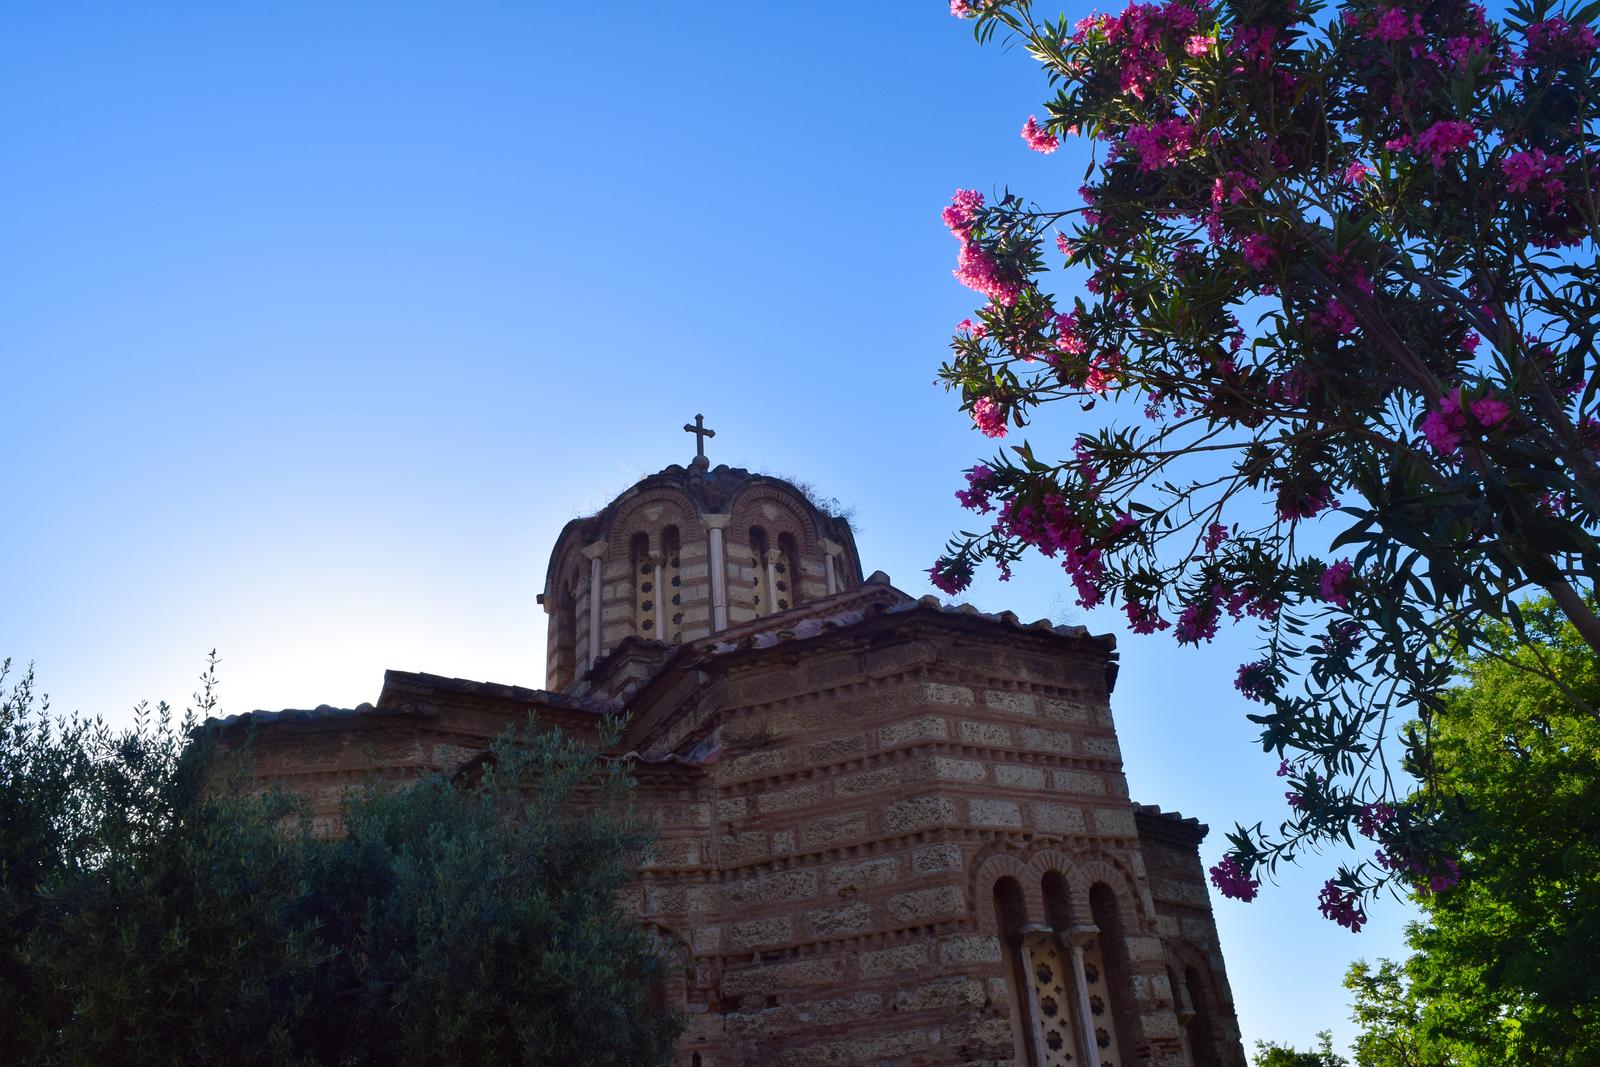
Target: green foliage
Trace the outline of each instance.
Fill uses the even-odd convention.
[[[1332,1036],[1330,1031],[1325,1030],[1318,1033],[1318,1048],[1310,1051],[1301,1051],[1290,1046],[1264,1041],[1257,1041],[1253,1067],[1348,1067],[1348,1061],[1334,1052],[1332,1048]]]
[[[1346,985],[1357,993],[1356,1017],[1365,1030],[1357,1052],[1361,1067],[1420,1064],[1593,1064],[1600,1058],[1600,820],[1600,698],[1600,670],[1593,652],[1547,600],[1522,609],[1529,640],[1519,642],[1508,626],[1490,627],[1487,651],[1465,663],[1465,685],[1450,694],[1447,712],[1435,718],[1435,784],[1448,806],[1448,826],[1463,855],[1461,881],[1444,892],[1420,898],[1428,919],[1407,930],[1414,955],[1401,967],[1383,960],[1375,972],[1362,964],[1352,968]],[[1412,1058],[1386,1057],[1385,1048],[1415,1049]]]
[[[527,728],[499,740],[481,782],[468,789],[436,775],[406,788],[372,789],[346,797],[344,837],[314,836],[302,805],[282,795],[251,796],[192,712],[177,722],[167,707],[140,709],[133,727],[119,733],[96,721],[51,719],[28,674],[0,702],[0,1061],[51,1064],[512,1062],[534,1064],[664,1064],[682,1022],[650,996],[671,974],[648,933],[625,915],[619,903],[651,838],[633,810],[627,769],[554,730]],[[212,710],[214,675],[208,669],[199,708]]]

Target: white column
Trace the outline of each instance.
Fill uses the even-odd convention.
[[[602,557],[607,548],[607,542],[599,541],[584,547],[583,553],[590,558],[589,623],[588,667],[592,667],[599,657],[601,633]]]
[[[773,614],[779,610],[776,589],[775,568],[782,555],[778,549],[770,549],[765,553],[764,566],[767,610],[766,614]]]
[[[843,549],[841,545],[826,538],[822,538],[819,543],[824,553],[826,577],[826,591],[829,596],[841,591],[842,587],[842,574],[840,570],[839,557]]]
[[[1096,1043],[1094,1019],[1089,999],[1084,961],[1083,945],[1098,933],[1098,928],[1092,925],[1074,927],[1062,936],[1063,940],[1069,940],[1076,990],[1075,1006],[1085,1065],[1100,1062],[1099,1050]],[[1112,1022],[1108,1016],[1108,1026]]]
[[[730,514],[701,514],[700,519],[709,532],[709,560],[713,623],[713,632],[720,632],[728,627],[727,597],[723,537],[723,530],[731,518]]]
[[[661,552],[652,553],[654,565],[654,577],[655,631],[654,636],[656,640],[666,641],[666,626],[667,614],[665,610],[665,599],[663,586],[664,572],[664,558]]]

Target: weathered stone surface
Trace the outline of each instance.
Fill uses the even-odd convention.
[[[894,802],[887,807],[884,816],[885,825],[889,832],[898,834],[928,828],[952,824],[956,819],[955,806],[951,798],[942,795],[934,794]]]
[[[891,919],[900,924],[924,923],[939,918],[959,916],[965,912],[965,901],[963,891],[959,886],[946,885],[894,895],[888,898],[887,910]]]
[[[972,798],[969,802],[969,814],[971,823],[982,826],[996,826],[1021,828],[1021,815],[1019,805],[1014,801],[1008,800]]]

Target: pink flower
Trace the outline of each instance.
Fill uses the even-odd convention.
[[[958,189],[952,198],[950,205],[943,209],[942,216],[944,223],[957,238],[963,240],[967,240],[978,215],[986,204],[982,193],[972,190]]]
[[[1441,170],[1450,154],[1463,150],[1476,141],[1477,133],[1470,122],[1444,120],[1435,123],[1420,134],[1417,140],[1417,149],[1429,155],[1432,166]]]
[[[1558,16],[1530,24],[1525,30],[1528,57],[1578,58],[1592,54],[1600,44],[1593,28],[1587,25],[1573,26],[1563,17]]]
[[[1227,538],[1229,534],[1229,528],[1220,522],[1213,522],[1207,529],[1204,538],[1204,548],[1206,552],[1214,552]]]
[[[1351,312],[1334,296],[1330,296],[1322,310],[1310,313],[1311,321],[1336,336],[1345,336],[1354,332],[1357,322]]]
[[[1320,582],[1320,591],[1322,599],[1342,608],[1347,608],[1353,584],[1353,565],[1346,559],[1336,562],[1325,570]]]
[[[1351,184],[1358,184],[1372,173],[1372,169],[1361,162],[1357,161],[1351,163],[1344,172],[1344,182]]]
[[[1037,125],[1035,116],[1030,115],[1021,130],[1021,135],[1030,149],[1043,154],[1053,153],[1060,145],[1059,138]]]
[[[963,244],[958,255],[958,266],[952,273],[962,284],[990,298],[994,303],[1005,306],[1013,305],[1021,291],[1021,285],[1001,276],[998,264],[988,252],[976,243],[968,241]]]
[[[1103,352],[1090,359],[1088,372],[1083,386],[1086,391],[1099,395],[1105,395],[1111,387],[1117,383],[1122,361],[1121,354],[1113,352]]]
[[[1185,606],[1179,617],[1174,633],[1175,639],[1181,644],[1197,644],[1214,639],[1220,619],[1220,609],[1221,587],[1214,586],[1210,591]]]
[[[1171,625],[1159,616],[1153,607],[1128,598],[1123,606],[1132,630],[1137,634],[1147,634],[1166,629]]]
[[[1488,429],[1493,427],[1508,417],[1510,413],[1510,408],[1506,403],[1492,396],[1486,396],[1470,403],[1470,408],[1475,418],[1483,428]]]
[[[1550,156],[1536,148],[1511,154],[1501,161],[1501,168],[1507,179],[1507,189],[1511,192],[1525,192],[1531,184],[1563,170],[1565,166],[1564,158]]]
[[[1087,349],[1087,342],[1081,334],[1081,324],[1078,313],[1075,309],[1072,313],[1056,315],[1054,319],[1056,334],[1055,346],[1061,353],[1072,356],[1082,355]]]
[[[1346,892],[1340,890],[1331,878],[1326,883],[1319,895],[1319,911],[1326,917],[1357,933],[1368,918],[1359,905],[1359,897],[1354,891]]]
[[[1072,248],[1065,234],[1058,232],[1055,239],[1056,246],[1061,254],[1069,256],[1072,254]]]
[[[1207,55],[1216,44],[1215,36],[1195,35],[1188,38],[1185,47],[1187,54],[1193,57],[1201,57]]]
[[[948,595],[955,596],[969,586],[973,576],[971,564],[964,560],[940,559],[929,570],[930,583]]]
[[[1331,488],[1325,485],[1317,486],[1307,489],[1291,484],[1281,484],[1277,490],[1277,511],[1280,518],[1286,520],[1310,519],[1329,507],[1339,507],[1339,501],[1333,498]]]
[[[1153,171],[1174,165],[1186,157],[1193,147],[1194,137],[1194,128],[1182,120],[1173,118],[1160,121],[1147,126],[1131,126],[1126,135],[1127,142],[1140,156],[1140,171]]]
[[[1238,668],[1234,684],[1236,689],[1247,699],[1264,703],[1276,690],[1270,672],[1270,663],[1266,659],[1242,665]]]
[[[1004,412],[992,398],[982,397],[974,402],[971,412],[974,424],[984,435],[993,438],[1004,437],[1008,433]]]
[[[1280,764],[1276,772],[1276,776],[1281,777],[1287,777],[1290,773],[1290,767],[1287,759],[1281,759]]]
[[[1256,898],[1260,885],[1259,880],[1251,877],[1235,857],[1230,855],[1223,858],[1220,862],[1209,869],[1210,879],[1213,885],[1226,897],[1248,902]]]
[[[1375,840],[1395,817],[1396,813],[1391,806],[1381,803],[1363,804],[1357,819],[1359,832],[1364,836]]]
[[[1420,15],[1408,14],[1403,8],[1395,7],[1381,12],[1372,35],[1375,40],[1385,42],[1401,41],[1414,37],[1422,37],[1424,32]]]
[[[1250,268],[1255,271],[1261,271],[1271,264],[1274,257],[1274,251],[1270,238],[1263,234],[1255,233],[1245,236],[1242,242],[1241,249],[1243,257]]]

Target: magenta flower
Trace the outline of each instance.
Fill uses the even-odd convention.
[[[930,583],[947,595],[957,595],[970,585],[973,576],[971,565],[963,560],[940,559],[929,570]]]
[[[1550,156],[1542,150],[1535,148],[1514,153],[1501,160],[1501,168],[1507,179],[1507,189],[1511,192],[1526,192],[1534,182],[1540,182],[1548,195],[1552,190],[1551,182],[1542,181],[1548,176],[1562,171],[1566,165],[1564,159]],[[1564,184],[1555,179],[1554,186],[1564,193]]]
[[[1272,263],[1274,252],[1270,238],[1263,234],[1255,233],[1245,236],[1241,245],[1242,254],[1247,264],[1252,270],[1261,271]]]
[[[1354,932],[1358,932],[1367,919],[1364,911],[1359,907],[1359,897],[1354,891],[1346,892],[1339,889],[1334,880],[1330,879],[1325,884],[1319,895],[1319,910],[1325,917]]]
[[[1215,36],[1199,35],[1193,35],[1188,38],[1185,47],[1187,54],[1193,57],[1201,57],[1207,55],[1216,44]]]
[[[1065,234],[1058,232],[1055,239],[1056,246],[1061,254],[1069,256],[1072,254],[1072,248]]]
[[[1161,618],[1154,608],[1130,598],[1126,600],[1123,606],[1133,632],[1137,634],[1147,634],[1166,629],[1171,625]]]
[[[943,209],[942,218],[948,229],[959,239],[964,241],[969,239],[971,230],[985,203],[983,194],[973,190],[958,189],[952,198],[951,204]]]
[[[1372,173],[1372,169],[1361,162],[1357,161],[1351,163],[1344,172],[1344,180],[1350,184],[1357,184],[1361,182]]]
[[[983,397],[975,401],[971,411],[974,424],[984,435],[993,438],[1004,437],[1007,433],[1007,428],[1004,411],[992,398]]]
[[[1223,858],[1220,862],[1209,869],[1210,879],[1213,885],[1226,897],[1248,902],[1256,898],[1260,885],[1259,880],[1251,877],[1235,857],[1230,855]]]
[[[1527,54],[1529,58],[1580,58],[1595,52],[1600,43],[1593,28],[1587,25],[1574,26],[1563,17],[1557,16],[1530,25],[1526,28]]]
[[[1058,138],[1043,128],[1037,125],[1035,116],[1030,115],[1021,130],[1021,135],[1031,150],[1045,154],[1053,153],[1061,144]]]
[[[1422,37],[1424,32],[1420,15],[1408,14],[1403,8],[1395,7],[1383,11],[1378,18],[1373,34],[1373,39],[1383,42],[1403,41],[1413,37]]]
[[[1492,396],[1487,396],[1471,402],[1470,407],[1474,417],[1483,428],[1488,429],[1493,427],[1508,417],[1510,413],[1510,408],[1506,403]]]
[[[1021,292],[1020,284],[1001,275],[999,265],[987,251],[975,242],[968,241],[963,243],[958,255],[958,264],[953,274],[960,283],[986,296],[995,303],[1004,306],[1012,306]]]
[[[1271,676],[1269,660],[1261,660],[1241,665],[1238,669],[1234,684],[1236,689],[1247,699],[1263,703],[1277,691]]]
[[[1445,164],[1449,155],[1467,148],[1477,139],[1477,133],[1470,122],[1444,120],[1435,123],[1417,137],[1417,150],[1428,155],[1432,166],[1440,170]]]
[[[1354,585],[1353,566],[1347,558],[1337,562],[1326,569],[1320,581],[1320,591],[1322,599],[1332,603],[1340,608],[1346,608]]]
[[[1174,165],[1188,155],[1194,145],[1194,129],[1188,123],[1176,118],[1159,121],[1147,126],[1131,126],[1126,135],[1127,144],[1139,154],[1141,171],[1153,171]]]

